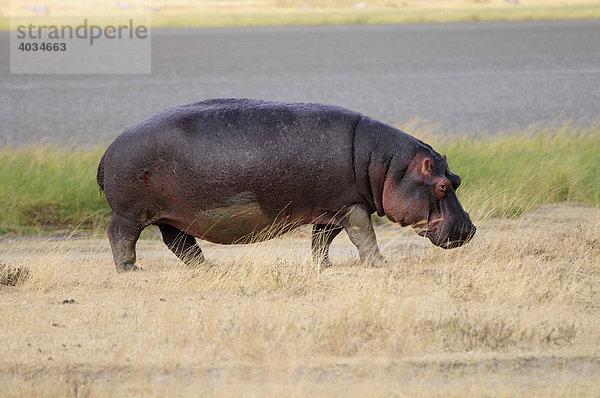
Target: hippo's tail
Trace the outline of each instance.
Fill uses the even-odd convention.
[[[104,192],[104,158],[106,154],[104,154],[101,159],[98,167],[97,176],[97,182],[100,188],[100,191]]]

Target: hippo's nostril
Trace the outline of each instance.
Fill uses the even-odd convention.
[[[465,229],[463,232],[463,237],[464,235],[466,242],[470,241],[475,234],[476,231],[476,227],[473,225],[469,226],[471,227]]]

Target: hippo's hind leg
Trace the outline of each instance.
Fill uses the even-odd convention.
[[[115,264],[118,272],[130,271],[140,269],[135,265],[136,257],[135,245],[144,227],[143,225],[130,221],[114,213],[108,228],[108,235],[112,251]]]
[[[333,240],[343,229],[343,227],[331,224],[317,224],[313,225],[311,248],[312,257],[316,264],[320,264],[324,267],[328,267],[332,265],[329,259],[329,249]]]
[[[195,238],[191,235],[168,224],[163,223],[158,225],[162,235],[164,242],[171,251],[181,260],[187,265],[190,266],[198,263],[204,261],[204,256],[201,249],[197,244]]]

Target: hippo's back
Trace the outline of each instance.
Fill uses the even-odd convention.
[[[263,143],[267,140],[273,140],[280,136],[284,136],[317,140],[326,133],[336,132],[348,135],[348,127],[354,127],[360,118],[361,114],[337,106],[313,103],[292,103],[246,99],[231,98],[229,99],[213,99],[167,108],[151,116],[128,129],[118,137],[117,141],[131,139],[141,140],[155,134],[162,136],[168,133],[182,133],[181,138],[191,136],[200,139],[204,138],[218,142],[223,141],[228,144],[237,139]]]

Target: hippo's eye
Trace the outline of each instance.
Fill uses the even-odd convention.
[[[434,190],[436,195],[440,199],[444,199],[449,188],[449,182],[446,180],[442,180],[437,183]]]

